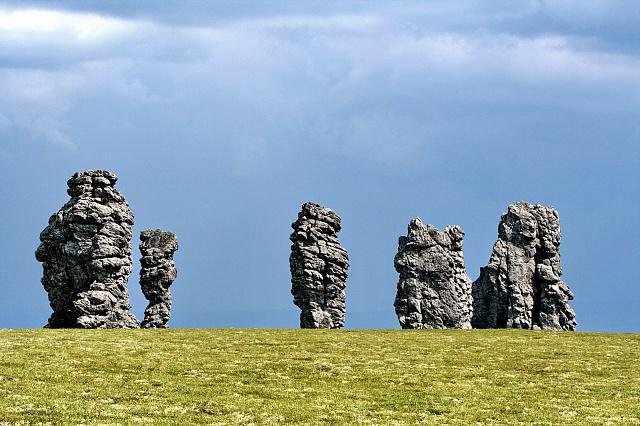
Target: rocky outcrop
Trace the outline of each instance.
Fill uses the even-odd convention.
[[[463,248],[464,231],[458,226],[447,226],[443,232],[431,225],[426,225],[418,217],[409,223],[407,236],[399,237],[398,252],[394,260],[395,269],[400,274],[394,306],[402,329],[471,328],[472,303],[471,294],[471,280],[466,272],[462,248]]]
[[[313,203],[304,203],[297,219],[292,225],[293,231],[290,237],[292,243],[290,259],[290,266],[292,287],[291,291],[294,298],[294,304],[301,309],[300,324],[301,328],[343,328],[345,315],[345,289],[349,262],[347,252],[339,243],[337,235],[341,228],[341,218],[333,211]]]
[[[36,259],[43,263],[42,283],[47,293],[53,313],[46,326],[53,328],[67,327],[96,328],[138,327],[138,322],[131,312],[127,288],[127,280],[132,268],[131,245],[133,216],[125,199],[114,187],[118,177],[108,171],[96,170],[74,174],[68,181],[68,194],[72,197],[58,212],[50,217],[48,226],[40,234],[41,243],[36,252]]]
[[[568,302],[574,298],[566,283],[560,279],[562,272],[559,249],[561,238],[559,216],[556,210],[552,208],[520,202],[509,206],[507,213],[502,215],[498,231],[499,237],[496,242],[488,265],[482,268],[480,276],[473,284],[474,311],[472,323],[475,328],[504,328],[574,330],[576,326],[575,315]]]
[[[140,239],[141,262],[140,283],[143,294],[149,302],[144,314],[144,319],[141,325],[144,328],[166,328],[170,318],[171,296],[169,289],[176,277],[177,273],[173,259],[174,252],[179,249],[175,233],[159,230],[147,230],[141,232]]]

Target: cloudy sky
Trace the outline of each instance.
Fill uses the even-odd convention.
[[[465,253],[468,273],[474,280],[490,255],[500,216],[509,204],[521,200],[555,206],[562,217],[564,278],[574,292],[579,330],[640,331],[640,288],[638,282],[640,225],[640,9],[636,1],[332,2],[103,2],[1,2],[0,16],[0,327],[41,327],[51,312],[39,280],[43,270],[33,254],[48,217],[66,202],[66,179],[78,170],[102,168],[114,171],[136,217],[135,233],[151,227],[176,231],[182,247],[175,257],[180,275],[174,285],[173,327],[298,326],[298,313],[291,300],[288,264],[290,226],[303,202],[311,200],[335,209],[343,218],[342,242],[349,251],[352,265],[347,290],[347,326],[353,328],[398,328],[393,308],[397,275],[392,266],[398,238],[416,215],[439,227],[457,223],[466,230]],[[140,318],[146,304],[137,284],[137,266],[128,284],[135,311]]]

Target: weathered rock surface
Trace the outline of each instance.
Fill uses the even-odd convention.
[[[43,263],[42,283],[47,293],[53,312],[46,326],[53,328],[69,327],[92,328],[134,328],[140,325],[131,311],[127,289],[127,280],[132,268],[131,245],[133,216],[125,199],[114,187],[117,177],[108,171],[97,170],[76,173],[69,179],[67,192],[72,197],[58,212],[50,217],[48,226],[40,234],[41,243],[36,251],[36,259]]]
[[[499,237],[496,242],[488,265],[482,268],[480,276],[473,284],[474,311],[472,323],[475,328],[510,328],[533,329],[576,330],[575,314],[568,303],[574,298],[566,283],[560,279],[562,272],[559,249],[561,238],[559,216],[556,210],[548,207],[521,202],[509,206],[507,213],[502,215],[498,231]]]
[[[290,259],[293,303],[301,309],[300,320],[300,328],[340,328],[344,326],[345,310],[345,290],[349,260],[346,250],[339,243],[337,235],[341,228],[341,218],[329,208],[325,208],[313,203],[304,203],[297,219],[292,225],[293,231],[290,237],[292,243]]]
[[[146,328],[166,328],[170,317],[171,302],[172,300],[169,288],[177,276],[173,255],[178,248],[178,243],[175,233],[159,230],[147,230],[141,232],[140,239],[141,262],[140,281],[141,288],[145,298],[149,301],[141,327]]]
[[[437,328],[471,328],[472,303],[471,292],[471,280],[466,272],[463,254],[464,231],[458,226],[447,226],[443,232],[430,225],[426,225],[417,217],[409,223],[407,236],[399,237],[398,252],[394,260],[395,268],[400,275],[397,287],[397,293],[394,305],[402,329]]]

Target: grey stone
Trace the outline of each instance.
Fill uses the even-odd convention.
[[[498,230],[498,236],[488,265],[482,268],[479,278],[473,283],[474,312],[472,321],[474,328],[503,328],[575,330],[576,325],[575,314],[568,302],[574,298],[566,283],[560,279],[562,272],[559,249],[561,237],[559,215],[555,209],[543,206],[519,202],[508,207],[508,211],[502,215]]]
[[[141,232],[140,239],[141,262],[140,281],[141,288],[145,298],[149,301],[141,327],[146,328],[166,328],[169,320],[172,299],[169,288],[177,276],[173,255],[178,248],[178,243],[175,233],[159,230],[147,230]]]
[[[41,281],[47,293],[53,312],[46,327],[55,328],[71,327],[84,328],[135,328],[140,325],[132,313],[127,290],[127,280],[132,268],[131,244],[133,216],[125,199],[114,187],[118,177],[107,171],[97,170],[76,173],[67,182],[70,199],[58,212],[50,217],[48,226],[39,234],[41,243],[36,251],[36,259],[43,263],[43,276]]]
[[[292,287],[291,291],[295,305],[301,309],[300,320],[300,328],[340,328],[344,326],[345,310],[345,290],[349,261],[347,252],[339,243],[337,235],[341,228],[341,218],[329,208],[325,208],[313,203],[304,203],[298,215],[298,219],[292,224],[290,266]]]
[[[458,226],[447,226],[443,232],[431,225],[425,225],[418,217],[409,222],[407,236],[399,237],[398,252],[394,260],[394,266],[400,276],[397,286],[397,293],[394,305],[402,329],[471,328],[472,303],[471,292],[471,280],[466,272],[462,248],[463,247],[464,231]]]

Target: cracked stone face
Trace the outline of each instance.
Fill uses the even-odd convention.
[[[36,251],[36,259],[43,263],[43,276],[41,281],[47,293],[53,312],[46,327],[57,328],[65,327],[88,328],[138,328],[138,322],[132,313],[127,290],[127,280],[132,268],[131,245],[133,216],[125,199],[114,187],[118,177],[107,171],[97,170],[76,173],[67,182],[70,199],[58,212],[50,217],[48,226],[39,234],[41,243]]]
[[[147,230],[141,232],[140,239],[141,262],[140,281],[141,288],[145,298],[149,301],[141,327],[146,328],[166,328],[169,320],[172,299],[169,288],[177,276],[177,271],[172,257],[178,248],[177,236],[172,232],[159,230]]]
[[[502,215],[498,231],[498,239],[494,245],[489,264],[481,269],[480,277],[473,283],[474,312],[472,321],[474,328],[511,328],[532,329],[575,330],[576,325],[575,314],[569,304],[573,296],[566,283],[561,280],[562,271],[559,249],[561,236],[559,216],[556,210],[548,207],[521,202],[509,206],[507,212]]]
[[[433,328],[471,328],[472,301],[471,296],[471,280],[466,273],[462,249],[464,236],[463,230],[458,226],[450,226],[441,231],[431,225],[426,225],[417,217],[409,223],[407,236],[399,236],[398,252],[394,260],[395,269],[400,275],[397,287],[397,293],[394,305],[401,327],[405,329]]]
[[[341,218],[332,210],[313,203],[304,203],[297,220],[292,224],[290,266],[292,287],[291,292],[294,298],[294,304],[301,309],[300,320],[300,328],[340,328],[344,326],[345,310],[345,290],[349,261],[347,252],[339,243],[337,235],[341,228]]]

